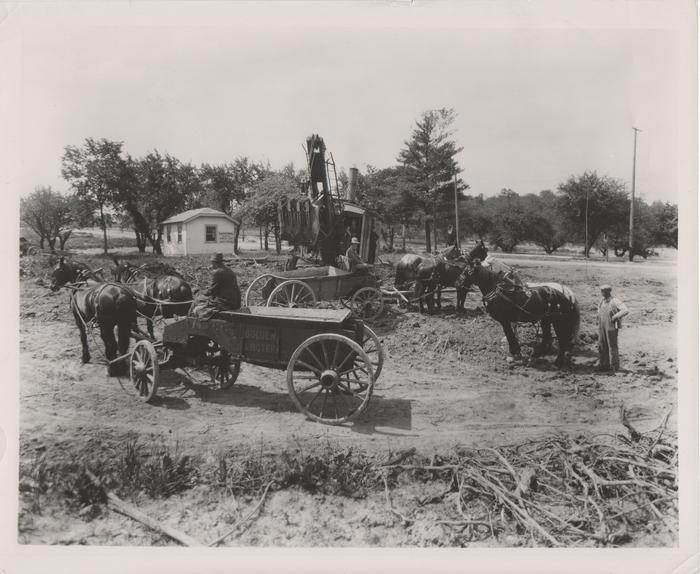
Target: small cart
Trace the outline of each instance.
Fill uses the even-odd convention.
[[[322,266],[262,275],[253,280],[245,293],[245,305],[250,306],[289,307],[287,308],[313,307],[317,301],[340,301],[352,311],[355,317],[370,322],[379,317],[383,310],[384,301],[379,282],[375,275],[366,273],[353,273],[331,266]]]
[[[287,390],[296,407],[310,419],[327,424],[339,424],[354,420],[366,409],[383,364],[383,351],[379,339],[363,322],[353,318],[350,310],[336,310],[270,307],[252,307],[233,312],[222,312],[209,319],[186,317],[165,326],[162,341],[154,343],[146,339],[138,340],[129,357],[131,381],[139,397],[148,403],[157,395],[161,370],[191,367],[208,370],[213,383],[222,389],[231,387],[238,378],[242,362],[287,371]]]

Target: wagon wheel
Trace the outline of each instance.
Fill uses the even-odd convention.
[[[382,368],[384,360],[384,355],[382,346],[377,336],[370,328],[363,324],[363,329],[362,348],[367,355],[373,367],[373,376],[375,384],[378,381]]]
[[[316,296],[308,284],[298,280],[289,280],[282,283],[275,288],[270,295],[267,301],[267,307],[286,307],[290,308],[309,307],[313,306],[316,302]]]
[[[230,355],[226,350],[222,349],[215,343],[212,344],[207,352],[208,369],[212,384],[216,384],[218,389],[223,390],[230,388],[236,381],[240,373],[241,364],[241,360],[233,360]]]
[[[383,310],[384,304],[382,292],[378,289],[371,287],[363,287],[354,293],[350,301],[349,306],[354,316],[365,321],[372,321],[379,317]]]
[[[342,335],[328,333],[313,336],[303,342],[295,351],[289,361],[287,373],[287,384],[289,393],[298,409],[311,419],[326,424],[339,424],[357,419],[366,408],[372,395],[374,381],[372,361],[356,342]]]
[[[248,307],[253,306],[264,306],[268,298],[263,295],[262,291],[269,281],[274,279],[274,275],[266,274],[255,278],[246,291],[244,301],[244,306]]]
[[[133,385],[141,400],[148,402],[155,396],[159,384],[160,374],[160,370],[159,359],[156,350],[151,342],[146,340],[141,340],[136,343],[129,359],[130,369],[130,378]]]

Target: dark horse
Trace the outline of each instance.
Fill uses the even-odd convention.
[[[419,301],[419,308],[422,313],[424,300],[428,308],[428,312],[432,314],[435,303],[441,310],[441,293],[443,287],[454,286],[456,281],[468,263],[477,258],[484,259],[488,252],[482,240],[466,255],[463,255],[456,246],[452,246],[435,256],[421,256],[413,254],[407,254],[397,263],[395,283],[397,289],[406,289],[411,283],[415,282],[414,291],[414,298]],[[457,291],[457,311],[463,310],[466,295],[466,291]]]
[[[111,270],[116,281],[127,284],[139,295],[137,299],[137,307],[139,314],[146,318],[148,334],[154,339],[153,318],[158,315],[168,318],[187,315],[193,302],[193,293],[191,287],[179,272],[169,265],[158,262],[151,263],[138,267],[125,262],[120,262],[114,257],[116,267]]]
[[[492,270],[481,264],[480,260],[475,260],[464,269],[457,282],[458,289],[465,289],[475,284],[482,292],[484,305],[489,315],[501,324],[507,339],[511,356],[520,357],[520,345],[510,323],[541,323],[542,331],[542,343],[535,351],[538,356],[552,349],[551,326],[555,330],[559,344],[558,354],[555,364],[561,366],[569,362],[580,323],[580,309],[573,292],[566,287],[556,283],[535,284],[531,283],[523,285],[505,277],[503,273]]]
[[[130,289],[112,283],[104,282],[97,272],[92,271],[88,266],[78,262],[69,262],[62,257],[52,273],[51,290],[56,291],[63,286],[71,287],[70,307],[79,330],[82,347],[82,362],[87,363],[91,360],[87,340],[87,325],[94,321],[100,327],[100,334],[105,346],[106,360],[111,361],[117,357],[117,350],[121,356],[127,353],[130,341],[131,326],[136,322],[136,300]],[[117,374],[118,366],[110,364],[108,370],[110,374]],[[117,340],[114,333],[115,326],[117,330]]]

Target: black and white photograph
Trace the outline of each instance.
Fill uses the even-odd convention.
[[[0,572],[126,571],[372,572],[698,572],[698,82],[697,6],[692,1],[293,2],[30,1],[0,3],[0,105],[5,264],[2,353],[6,358],[5,397],[0,408],[0,498],[3,508]]]

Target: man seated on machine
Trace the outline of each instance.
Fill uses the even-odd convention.
[[[357,237],[352,237],[350,245],[346,251],[346,255],[350,273],[367,274],[372,267],[371,265],[364,263],[359,254],[358,250],[360,243]]]

